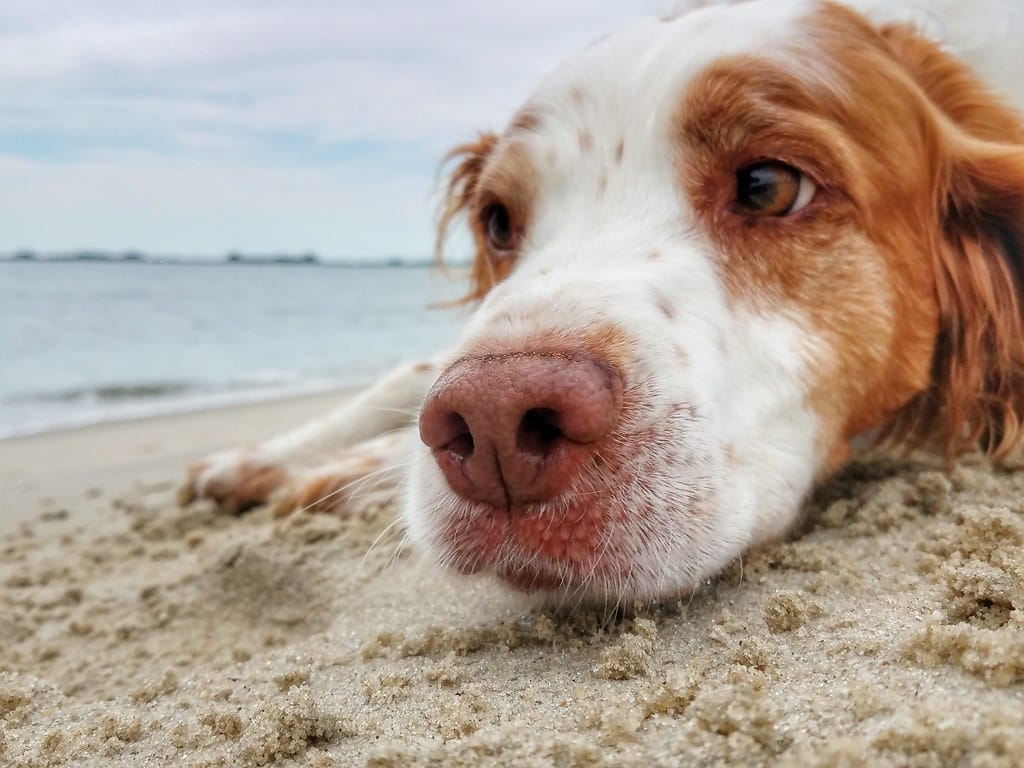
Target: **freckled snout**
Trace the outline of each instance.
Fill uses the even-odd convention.
[[[431,450],[450,487],[463,498],[504,508],[552,499],[569,488],[594,450],[616,425],[620,414],[623,386],[620,374],[611,366],[594,359],[539,352],[468,357],[455,363],[443,373],[425,399],[419,422],[421,439]]]

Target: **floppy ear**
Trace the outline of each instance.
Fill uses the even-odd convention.
[[[914,444],[939,443],[951,456],[978,446],[993,458],[1004,457],[1021,442],[1024,411],[1024,325],[1021,290],[1024,279],[1024,123],[1021,116],[984,87],[969,69],[934,45],[899,26],[883,29],[883,35],[925,95],[936,126],[934,155],[936,167],[935,204],[939,226],[933,249],[935,288],[940,315],[930,386],[899,413],[889,432]]]
[[[487,160],[498,141],[497,134],[482,132],[476,141],[460,145],[454,148],[445,156],[442,165],[454,160],[459,160],[449,174],[438,220],[435,251],[438,263],[443,263],[444,248],[450,226],[455,219],[471,211],[479,179]],[[478,235],[474,230],[474,237],[476,250],[470,272],[470,291],[457,304],[482,298],[498,280],[494,267],[481,245]]]
[[[1024,413],[1024,324],[1021,313],[1021,285],[1024,251],[1024,149],[1018,145],[980,144],[969,149],[952,170],[945,214],[945,242],[940,245],[937,283],[941,323],[933,371],[938,402],[948,435],[945,445],[951,454],[978,444],[990,457],[1003,457],[1021,441],[1021,418]]]

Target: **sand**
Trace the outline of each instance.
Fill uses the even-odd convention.
[[[204,502],[179,510],[173,496],[188,461],[217,447],[252,440],[322,409],[329,398],[319,397],[0,441],[0,766],[604,766],[695,765],[804,766],[1021,766],[1024,758],[1024,476],[968,461],[948,471],[927,461],[861,464],[826,486],[809,506],[806,524],[794,539],[749,556],[686,600],[614,614],[600,608],[561,613],[544,609],[486,579],[447,577],[402,545],[391,508],[364,500],[340,516],[304,514],[277,520],[265,508],[237,518],[221,515]]]

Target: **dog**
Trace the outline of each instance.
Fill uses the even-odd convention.
[[[453,350],[396,371],[322,419],[255,446],[221,452],[190,468],[181,499],[209,498],[234,511],[275,500],[282,509],[337,507],[360,481],[401,466],[401,515],[410,538],[437,562],[463,573],[490,572],[517,590],[590,600],[650,600],[688,593],[743,553],[790,532],[810,491],[869,445],[897,445],[957,455],[978,448],[997,461],[1020,443],[1024,388],[1024,331],[1020,301],[1024,251],[1024,66],[1024,11],[1008,0],[891,2],[804,0],[699,3],[668,17],[639,22],[593,43],[550,75],[501,133],[486,133],[452,151],[438,243],[456,219],[465,217],[476,241],[467,300],[477,304]],[[418,411],[418,441],[407,416]]]

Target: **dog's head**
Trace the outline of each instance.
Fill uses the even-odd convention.
[[[516,587],[596,598],[648,598],[690,590],[750,546],[784,533],[814,481],[846,462],[852,438],[889,439],[959,451],[978,443],[997,456],[1018,441],[1024,347],[1018,292],[1024,233],[1024,133],[1020,120],[961,63],[907,26],[879,27],[839,4],[767,1],[700,9],[673,19],[640,23],[593,44],[549,77],[501,135],[487,134],[457,150],[441,227],[465,214],[477,242],[471,296],[481,302],[421,414],[422,447],[414,462],[405,517],[412,535],[443,562],[467,573],[490,567]]]

